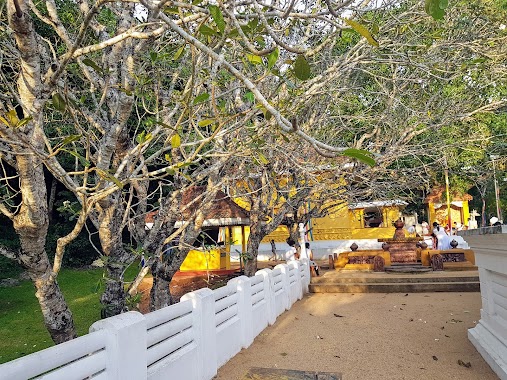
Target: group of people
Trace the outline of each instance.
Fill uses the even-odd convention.
[[[450,243],[452,239],[450,235],[456,234],[456,232],[462,230],[463,228],[462,224],[455,222],[452,231],[448,226],[442,227],[439,223],[435,221],[432,226],[434,226],[430,234],[430,225],[424,220],[421,224],[422,232],[421,230],[423,236],[431,235],[433,243],[433,249],[437,249],[442,250],[451,249]],[[416,230],[416,226],[413,225],[406,229],[410,237],[411,236],[419,236]]]
[[[291,261],[298,260],[300,259],[300,251],[298,249],[294,240],[289,238],[286,243],[289,245],[289,249],[285,253],[285,260],[287,263]],[[316,275],[319,276],[319,268],[313,259],[313,253],[310,247],[310,243],[305,241],[305,246],[306,254],[309,260],[310,267],[312,272],[315,272]],[[277,253],[273,252],[275,256],[275,258]],[[274,242],[272,239],[272,247]]]
[[[451,241],[450,237],[444,228],[440,226],[438,222],[434,222],[433,225],[433,230],[431,236],[432,236],[433,244],[433,249],[444,250],[450,249],[451,248],[450,243]]]

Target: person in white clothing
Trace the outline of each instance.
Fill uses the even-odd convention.
[[[287,262],[291,261],[296,260],[296,258],[297,250],[295,246],[295,242],[291,239],[288,239],[287,242],[290,248],[286,251],[285,256],[286,263]]]
[[[421,224],[422,228],[422,234],[424,235],[428,235],[429,233],[429,224],[425,221],[424,220]]]
[[[313,259],[313,253],[310,247],[310,243],[306,241],[305,246],[306,252],[309,259],[310,268],[315,272],[316,276],[319,276],[319,268],[318,266]]]
[[[443,228],[436,222],[434,222],[433,225],[434,227],[433,232],[435,235],[437,239],[437,249],[441,250],[445,250],[450,249],[450,242],[449,237]]]

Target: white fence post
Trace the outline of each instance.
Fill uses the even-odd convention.
[[[301,259],[300,261],[300,265],[302,266],[304,270],[302,272],[300,269],[299,273],[300,275],[303,294],[305,294],[309,292],[309,288],[310,270],[310,266],[309,259]]]
[[[181,301],[187,300],[191,300],[193,307],[194,325],[198,335],[198,339],[197,343],[199,352],[198,358],[196,358],[196,363],[199,367],[199,380],[208,380],[213,378],[217,373],[217,350],[216,337],[215,314],[215,303],[213,291],[207,288],[204,288],[188,293],[181,297]]]
[[[122,380],[127,379],[147,379],[147,330],[145,318],[141,313],[133,311],[95,322],[90,328],[90,332],[101,330],[107,330],[108,334],[106,346],[107,356],[106,370],[108,379]]]
[[[280,267],[281,271],[282,278],[283,292],[284,293],[283,300],[284,305],[283,305],[285,310],[289,310],[291,306],[290,299],[289,273],[288,275],[289,268],[287,264],[280,264],[275,267]]]
[[[263,269],[256,272],[256,275],[262,275],[264,279],[263,280],[264,294],[267,305],[268,311],[268,321],[269,325],[273,325],[276,321],[277,316],[276,315],[275,300],[275,296],[273,287],[272,272],[270,269]]]
[[[303,280],[301,275],[301,271],[300,268],[304,265],[298,260],[295,261],[295,265],[296,275],[295,273],[297,288],[298,286],[298,300],[301,300],[303,297]]]
[[[252,344],[254,339],[252,318],[251,279],[245,276],[241,276],[228,281],[230,285],[236,287],[238,296],[238,317],[240,320],[242,335],[241,343],[243,348],[247,348]]]

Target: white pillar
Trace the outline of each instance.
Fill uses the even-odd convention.
[[[241,338],[243,348],[248,348],[253,342],[254,338],[253,333],[252,310],[251,281],[247,276],[240,276],[229,281],[229,284],[237,289],[238,299],[237,305],[238,307],[238,317],[241,323],[242,339]]]
[[[300,271],[301,283],[303,295],[309,292],[310,274],[310,272],[309,259],[302,259],[301,261],[300,259],[300,264],[304,269],[304,271]]]
[[[197,342],[199,353],[196,363],[199,367],[199,380],[205,380],[212,379],[217,373],[218,366],[217,363],[217,347],[216,338],[215,315],[215,301],[213,291],[208,288],[203,288],[198,290],[188,293],[181,297],[181,301],[188,300],[192,300],[194,318],[193,322],[198,332]]]
[[[305,233],[306,231],[305,226],[303,223],[299,223],[300,241],[300,245],[301,249],[300,254],[300,258],[308,258],[305,245],[306,240],[305,237]]]
[[[107,356],[106,370],[108,379],[115,379],[119,380],[128,379],[147,379],[147,332],[146,321],[143,315],[138,312],[132,311],[95,322],[88,331],[108,330],[108,338],[106,346]]]
[[[276,316],[275,299],[274,291],[273,289],[272,270],[268,269],[263,269],[256,272],[256,275],[262,275],[264,279],[263,280],[264,293],[268,311],[267,314],[268,324],[272,325],[276,322],[277,314]]]
[[[282,281],[283,288],[282,305],[285,310],[289,310],[291,306],[290,301],[290,289],[289,284],[288,271],[289,269],[288,264],[280,264],[275,267],[276,268],[280,267],[279,268],[281,269]]]

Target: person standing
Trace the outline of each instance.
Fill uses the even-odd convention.
[[[269,260],[273,260],[275,261],[277,260],[276,253],[276,245],[274,239],[271,239],[270,243],[271,245],[271,250],[273,255],[272,256]]]
[[[287,250],[285,254],[285,258],[286,262],[296,260],[297,249],[296,249],[294,240],[288,238],[287,243],[289,245],[289,249]]]
[[[313,252],[310,247],[310,243],[306,241],[305,246],[307,255],[308,255],[310,267],[311,271],[314,271],[317,277],[318,275],[319,277],[319,268],[318,266],[313,259]]]
[[[422,235],[424,236],[429,234],[429,226],[428,222],[424,221],[421,223],[422,229]]]

